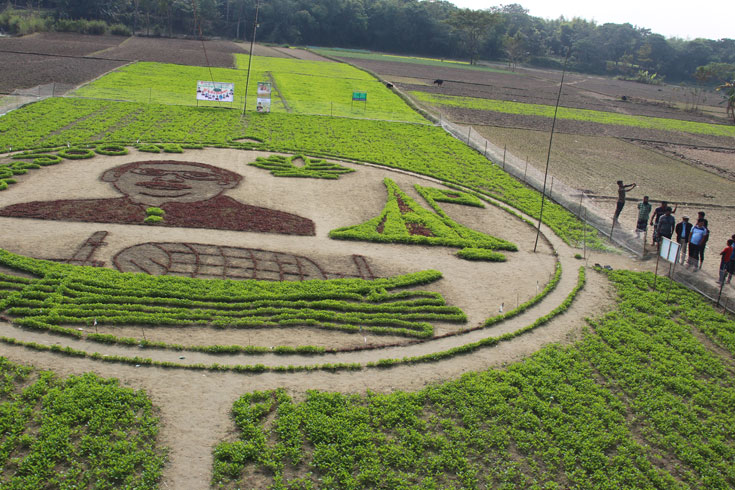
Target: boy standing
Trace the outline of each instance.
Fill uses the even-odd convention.
[[[614,216],[614,221],[617,222],[625,203],[626,196],[626,192],[635,188],[638,184],[634,183],[628,185],[624,185],[622,180],[617,181],[618,189],[618,199],[616,209]]]
[[[721,261],[719,273],[719,277],[718,284],[722,284],[725,282],[725,278],[729,275],[728,282],[730,282],[732,275],[730,264],[734,250],[733,245],[735,242],[731,239],[727,239],[727,245],[720,254],[721,256]]]

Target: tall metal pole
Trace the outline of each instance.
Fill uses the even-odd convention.
[[[545,172],[542,194],[542,198],[538,225],[537,234],[534,246],[534,254],[536,251],[539,239],[545,201],[545,192],[551,151],[554,131],[560,99],[562,92],[563,86],[567,65],[571,50],[568,49],[565,61],[559,90],[557,98],[550,136]]]
[[[253,35],[251,41],[248,67],[248,71],[246,79],[245,98],[242,115],[244,115],[246,110],[247,104],[247,98],[249,85],[249,81],[251,70],[253,55],[253,51],[257,28],[258,26],[258,17],[260,0],[256,0],[256,6],[255,17],[253,29]]]

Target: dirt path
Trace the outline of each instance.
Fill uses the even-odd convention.
[[[295,191],[292,179],[275,179],[265,171],[244,166],[260,153],[225,150],[178,154],[176,159],[213,162],[244,175],[248,186],[232,190],[231,197],[303,215],[316,220],[317,237],[307,237],[222,231],[43,221],[0,217],[5,230],[0,246],[9,250],[41,257],[67,257],[91,231],[105,228],[111,237],[96,257],[108,263],[121,250],[144,241],[197,241],[264,248],[276,240],[279,250],[306,253],[331,264],[347,250],[368,256],[382,277],[434,266],[446,275],[433,289],[442,293],[448,304],[459,306],[470,316],[470,327],[497,313],[502,302],[507,310],[532,297],[548,282],[557,254],[564,274],[556,289],[540,302],[520,315],[485,329],[413,345],[321,356],[216,356],[198,353],[110,346],[25,330],[0,321],[0,335],[41,343],[66,345],[89,352],[146,357],[183,364],[192,363],[295,365],[347,362],[361,363],[431,353],[520,329],[557,307],[577,284],[577,270],[584,262],[573,257],[579,251],[568,247],[544,226],[538,254],[532,253],[534,230],[493,206],[480,209],[441,204],[451,217],[480,231],[508,230],[500,236],[518,243],[520,249],[503,264],[477,264],[459,260],[442,247],[408,247],[328,240],[327,231],[341,225],[364,222],[378,213],[386,201],[382,178],[388,174],[408,193],[418,199],[412,188],[415,176],[357,165],[357,172],[343,176],[338,182],[300,182]],[[229,415],[233,401],[246,392],[284,387],[298,399],[308,389],[348,392],[414,390],[431,383],[454,379],[464,373],[510,364],[526,357],[550,342],[570,342],[579,336],[585,317],[596,316],[615,304],[605,277],[588,269],[588,282],[568,311],[543,326],[510,341],[434,363],[403,365],[387,369],[367,368],[358,371],[243,374],[231,372],[205,372],[180,368],[167,369],[73,358],[0,343],[0,354],[14,361],[54,370],[61,375],[89,372],[120,379],[124,385],[145,390],[161,413],[161,443],[170,449],[161,488],[198,490],[210,487],[213,447],[235,430]],[[3,196],[3,206],[35,199],[70,198],[81,190],[88,198],[114,197],[114,191],[100,184],[97,176],[106,169],[141,158],[139,153],[122,157],[100,158],[55,166],[17,184]],[[651,263],[634,264],[625,255],[595,254],[588,260],[617,267],[650,268]],[[297,337],[296,345],[309,342],[301,339],[303,332],[286,331],[277,336],[258,335],[258,345],[286,345],[288,337]],[[74,189],[61,188],[56,184],[74,176]],[[353,345],[355,336],[348,341],[335,335],[331,342]],[[170,155],[145,155],[145,159],[171,159]],[[351,190],[347,194],[335,192],[341,183]],[[450,326],[437,325],[437,334],[449,332]],[[328,343],[329,333],[320,335]],[[425,180],[421,185],[435,185]]]

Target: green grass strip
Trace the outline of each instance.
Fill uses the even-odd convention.
[[[514,338],[530,331],[548,322],[556,316],[566,311],[584,285],[585,279],[584,267],[580,267],[578,281],[575,287],[560,305],[546,315],[540,317],[531,324],[516,331],[497,337],[489,337],[485,339],[441,352],[429,354],[422,356],[406,357],[402,359],[385,359],[363,365],[359,363],[333,363],[306,365],[266,366],[262,364],[246,365],[228,365],[216,363],[208,364],[199,363],[188,365],[170,361],[157,361],[149,358],[112,355],[110,356],[97,353],[91,353],[70,347],[63,347],[59,345],[47,345],[34,342],[27,342],[6,336],[0,337],[0,341],[8,344],[21,346],[35,350],[53,352],[75,357],[88,358],[110,362],[160,367],[215,371],[227,371],[257,373],[262,372],[290,372],[323,370],[328,371],[358,370],[377,367],[382,368],[405,364],[432,362],[472,352],[480,348],[489,347]]]
[[[718,136],[735,137],[735,127],[731,125],[723,125],[648,116],[629,115],[585,109],[559,107],[557,118],[613,125],[625,126],[668,131],[675,131]],[[513,114],[553,118],[555,106],[468,97],[451,96],[417,91],[412,91],[411,95],[424,102],[431,104]]]

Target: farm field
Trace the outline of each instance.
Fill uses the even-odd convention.
[[[732,488],[735,436],[730,428],[735,396],[735,321],[697,294],[652,273],[655,264],[604,250],[607,246],[569,211],[547,200],[539,235],[536,228],[541,196],[401,103],[384,100],[411,123],[313,114],[303,100],[327,101],[334,91],[352,91],[351,83],[379,83],[365,73],[339,64],[264,58],[286,104],[269,115],[222,108],[73,98],[46,99],[0,117],[0,345],[6,381],[0,413],[35,409],[26,401],[38,369],[53,369],[53,386],[105,385],[113,396],[139,404],[125,412],[145,421],[145,429],[113,433],[130,459],[96,458],[72,472],[48,470],[63,485],[90,488],[131,484],[138,488],[557,488]],[[603,195],[613,174],[636,171],[641,186],[700,200],[697,179],[705,179],[716,201],[728,199],[731,181],[670,156],[620,139],[560,134],[560,173]],[[24,469],[38,458],[26,448],[47,448],[46,468],[64,468],[64,452],[32,434],[35,421],[51,421],[74,452],[79,422],[39,411],[4,447],[11,451],[0,481],[23,488]],[[544,156],[544,133],[486,126],[475,128],[522,156]],[[207,70],[154,63],[143,65],[164,84],[182,70]],[[409,79],[425,72],[422,63],[398,63]],[[136,452],[121,443],[137,444],[141,433],[152,436]],[[142,88],[143,69],[125,83]],[[87,388],[75,392],[85,404],[94,399]],[[674,176],[651,178],[663,166]],[[266,48],[287,57],[289,49]],[[462,70],[471,80],[479,71]]]
[[[253,71],[250,80],[248,105],[255,106],[258,81],[269,81],[273,82],[272,111],[399,120],[425,123],[425,119],[405,105],[397,96],[367,73],[344,64],[327,61],[312,61],[256,56],[252,61]],[[239,110],[243,106],[249,59],[248,55],[236,55],[237,69],[200,67],[142,62],[122,67],[75,91],[72,95],[79,97],[109,99],[148,103],[153,102],[171,105],[217,106]],[[235,102],[231,103],[208,101],[199,101],[195,99],[197,80],[216,80],[235,83]],[[354,91],[367,92],[369,96],[368,102],[351,102],[352,95]]]
[[[201,41],[179,39],[123,37],[117,36],[96,36],[68,33],[47,32],[18,37],[0,37],[0,62],[4,68],[0,73],[0,93],[10,93],[19,89],[29,89],[40,85],[55,84],[56,95],[61,95],[116,68],[137,61],[155,62],[205,67],[234,68],[236,53],[248,53],[249,45],[227,41],[205,41],[207,56],[203,54]],[[314,56],[303,50],[287,50],[286,54],[273,47],[255,45],[255,56],[283,57]]]
[[[731,138],[735,135],[735,129],[731,126],[702,123],[644,116],[623,115],[610,112],[606,112],[560,107],[557,113],[557,119],[567,119],[619,126],[632,126],[637,128],[654,129],[665,131],[674,131],[717,136],[723,136]],[[421,101],[434,105],[455,107],[512,114],[539,116],[553,119],[554,113],[554,106],[491,100],[472,97],[459,97],[435,95],[428,95],[421,92],[410,93]]]
[[[405,90],[420,90],[428,93],[482,98],[534,104],[555,105],[561,75],[560,71],[518,67],[515,72],[508,71],[505,66],[496,64],[478,65],[486,70],[467,70],[459,65],[446,63],[439,67],[419,58],[386,61],[386,57],[378,60],[356,57],[347,52],[337,58],[346,60],[355,65],[368,69],[389,81],[397,77],[403,78],[400,87]],[[573,73],[567,73],[561,106],[647,116],[672,117],[677,119],[707,122],[725,122],[727,118],[722,105],[717,105],[721,98],[715,91],[706,91],[698,104],[707,108],[706,114],[687,112],[681,108],[693,105],[694,99],[691,90],[674,85],[649,85],[597,76]],[[432,86],[431,82],[437,79],[445,81],[441,87]]]
[[[339,57],[377,61],[412,63],[428,66],[442,66],[468,70],[490,71],[510,73],[506,70],[502,70],[488,66],[478,65],[472,65],[466,61],[420,57],[403,56],[357,50],[321,48],[312,48],[312,51],[327,56],[341,58]]]
[[[638,200],[644,195],[679,203],[690,203],[679,207],[677,215],[695,216],[698,211],[706,211],[713,238],[705,268],[714,277],[719,266],[718,252],[732,233],[731,169],[735,162],[735,138],[731,137],[732,129],[720,111],[714,118],[709,106],[701,113],[685,112],[678,108],[691,103],[689,90],[674,86],[652,86],[572,73],[568,76],[562,96],[549,175],[573,188],[609,197],[616,181],[620,179],[641,184],[630,197]],[[547,70],[521,69],[515,75],[487,74],[484,80],[473,74],[463,77],[461,71],[445,69],[445,82],[441,88],[425,84],[414,84],[409,77],[424,77],[428,67],[394,62],[370,67],[389,80],[395,72],[406,78],[398,85],[425,101],[430,112],[439,113],[446,119],[472,128],[491,142],[542,169],[545,163],[548,138],[560,73]],[[602,215],[612,216],[615,206],[614,198],[594,202]],[[623,222],[635,223],[635,199],[623,211]],[[705,100],[712,103],[719,98],[715,93],[708,93]],[[620,101],[620,94],[627,94],[628,101]],[[362,65],[363,61],[354,59],[355,64]]]

